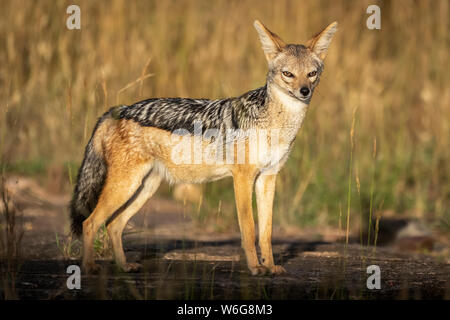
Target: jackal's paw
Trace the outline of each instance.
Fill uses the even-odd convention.
[[[141,269],[142,265],[138,263],[126,263],[125,265],[120,268],[125,272],[131,272],[129,273],[137,272]]]
[[[265,266],[259,265],[256,266],[250,267],[249,268],[251,275],[255,276],[256,275],[262,275],[266,274],[268,270]]]
[[[98,274],[100,272],[101,268],[102,267],[98,264],[94,263],[90,263],[86,264],[83,264],[83,271],[87,274]]]
[[[278,265],[272,265],[274,266],[267,268],[269,269],[271,274],[278,275],[285,274],[286,272],[286,271],[282,266]]]

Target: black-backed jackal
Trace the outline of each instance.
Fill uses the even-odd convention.
[[[285,268],[274,264],[271,242],[272,224],[272,212],[276,175],[286,160],[306,114],[314,89],[317,85],[324,66],[323,61],[332,38],[337,29],[337,22],[332,23],[305,45],[287,44],[257,20],[254,25],[258,33],[269,67],[266,84],[262,87],[245,93],[239,97],[217,100],[178,98],[153,98],[127,106],[113,107],[99,119],[86,148],[83,162],[79,171],[71,206],[72,230],[77,235],[83,234],[83,268],[88,272],[98,267],[94,264],[94,238],[100,226],[105,223],[111,240],[116,263],[125,271],[132,271],[140,266],[133,263],[127,263],[122,246],[122,232],[128,221],[155,192],[163,179],[173,183],[200,183],[232,176],[243,248],[245,252],[248,267],[253,275],[269,272],[276,274],[283,273]],[[255,245],[255,230],[252,212],[252,194],[254,187],[256,195],[261,256],[259,261]]]

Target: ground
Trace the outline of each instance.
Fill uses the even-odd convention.
[[[157,198],[150,200],[132,220],[126,230],[124,237],[124,246],[129,261],[142,263],[142,268],[139,272],[126,274],[119,271],[111,261],[107,250],[102,250],[101,242],[97,246],[102,255],[97,262],[102,265],[102,270],[98,275],[81,275],[81,289],[68,290],[66,282],[69,276],[66,272],[68,265],[80,265],[80,260],[75,257],[80,244],[68,238],[68,223],[67,204],[71,195],[53,196],[31,180],[20,178],[10,182],[11,196],[20,212],[24,230],[17,274],[12,274],[16,283],[13,292],[3,284],[0,293],[22,299],[450,299],[450,264],[448,260],[437,259],[431,255],[401,252],[394,247],[368,247],[353,243],[347,244],[333,236],[317,238],[306,232],[294,232],[279,228],[274,229],[273,248],[276,262],[285,267],[287,274],[279,276],[250,276],[244,262],[238,232],[217,232],[190,219],[183,205],[172,200]],[[381,273],[381,289],[367,289],[368,265],[379,265]],[[8,261],[4,259],[0,262],[2,275],[1,279],[5,280]],[[72,253],[68,248],[67,244],[73,244]]]

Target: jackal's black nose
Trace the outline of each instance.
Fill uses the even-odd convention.
[[[310,92],[309,88],[305,87],[302,87],[300,90],[300,92],[303,96],[307,97],[308,96]]]

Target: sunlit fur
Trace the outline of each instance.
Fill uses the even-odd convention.
[[[83,266],[87,272],[95,270],[93,242],[95,235],[101,225],[105,222],[111,239],[116,263],[126,272],[138,268],[138,264],[126,262],[121,239],[123,229],[128,221],[155,192],[163,179],[171,183],[201,183],[233,176],[239,225],[249,270],[253,275],[268,272],[277,274],[284,272],[283,267],[274,264],[271,245],[272,209],[276,175],[287,159],[298,131],[303,123],[312,94],[323,70],[323,60],[337,24],[333,23],[308,42],[308,46],[287,44],[257,21],[255,23],[269,67],[266,84],[262,87],[245,93],[238,97],[219,100],[180,98],[153,98],[127,106],[113,107],[99,119],[85,151],[84,159],[79,171],[71,206],[72,229],[75,234],[83,234]],[[198,135],[203,135],[206,129],[215,129],[224,134],[230,130],[245,132],[232,138],[245,146],[245,161],[241,163],[232,162],[202,163],[175,163],[172,154],[177,145],[173,138],[181,128],[191,133],[186,143],[190,143]],[[247,132],[253,130],[259,132],[280,131],[276,145],[268,136],[266,142],[274,147],[263,151],[258,148],[258,159],[254,162],[249,161],[252,150]],[[252,189],[255,188],[258,210],[259,242],[261,253],[260,262],[256,253],[254,224],[252,210]],[[201,133],[194,132],[196,121],[202,125]],[[202,141],[202,146],[208,146],[211,142],[207,139]],[[301,88],[308,88],[308,95],[301,94]],[[282,71],[287,71],[293,76],[285,77]],[[317,74],[313,77],[308,75],[313,71]]]

